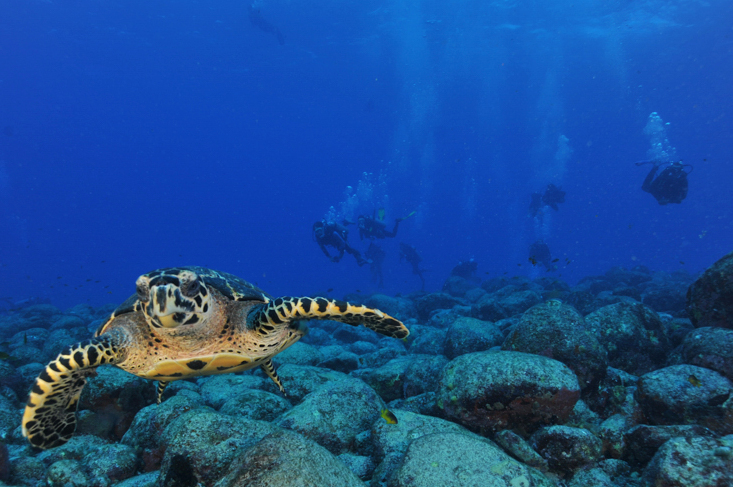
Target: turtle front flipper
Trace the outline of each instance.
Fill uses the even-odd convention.
[[[409,331],[402,322],[377,309],[350,303],[344,301],[332,300],[320,297],[316,298],[302,297],[281,297],[263,304],[254,309],[248,320],[252,327],[259,328],[265,334],[282,325],[300,319],[332,320],[356,326],[363,325],[376,332],[386,336],[402,339],[409,335]]]
[[[59,355],[39,374],[31,391],[24,413],[22,423],[22,432],[33,446],[43,449],[47,449],[59,446],[67,442],[73,434],[76,426],[76,413],[78,401],[87,377],[98,366],[104,364],[115,364],[124,360],[125,354],[118,334],[107,334],[73,345]]]

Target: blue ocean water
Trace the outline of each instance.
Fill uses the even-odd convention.
[[[413,244],[422,257],[427,290],[439,290],[454,264],[475,257],[482,278],[505,275],[556,276],[569,282],[619,266],[645,265],[656,271],[698,273],[730,250],[733,233],[731,150],[733,146],[733,3],[721,0],[571,2],[391,0],[305,2],[272,0],[254,2],[2,0],[0,12],[0,297],[15,301],[39,296],[59,305],[119,303],[133,292],[136,276],[156,268],[177,265],[203,265],[240,275],[274,294],[377,292],[368,266],[359,267],[348,254],[338,265],[327,260],[312,239],[312,223],[325,217],[350,218],[384,208],[386,222],[417,212],[401,224],[396,238],[379,241],[385,251],[383,292],[390,294],[420,290],[421,282],[399,258],[399,242]],[[649,167],[633,165],[663,152],[694,166],[688,198],[680,205],[661,206],[639,187]],[[547,208],[542,222],[528,214],[531,195],[553,183],[568,193],[557,212]],[[550,273],[528,261],[528,247],[540,237],[548,244],[559,267]],[[368,246],[352,225],[349,241],[363,253]]]

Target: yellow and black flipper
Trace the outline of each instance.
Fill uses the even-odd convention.
[[[123,337],[121,333],[110,333],[73,345],[59,355],[40,373],[31,390],[22,421],[22,432],[33,446],[43,449],[52,448],[66,443],[72,436],[76,427],[76,412],[79,398],[86,381],[86,377],[98,366],[104,364],[117,364],[125,359],[125,351],[123,345]]]
[[[376,332],[386,336],[401,339],[409,336],[409,331],[402,322],[379,310],[356,304],[319,297],[315,298],[305,297],[282,297],[262,304],[252,310],[248,318],[248,326],[262,334],[266,335],[283,326],[289,326],[298,320],[316,319],[321,320],[332,320],[355,326],[363,325]]]

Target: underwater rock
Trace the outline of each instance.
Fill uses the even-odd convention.
[[[223,404],[219,410],[220,413],[250,419],[255,419],[261,421],[271,421],[292,407],[286,399],[273,393],[254,389],[250,389],[242,391],[234,397]]]
[[[135,476],[121,482],[117,483],[115,487],[154,487],[159,476],[159,472],[155,471]],[[178,487],[185,487],[183,484]]]
[[[624,441],[627,446],[625,450],[624,459],[632,465],[638,467],[642,467],[650,461],[661,446],[672,438],[715,437],[714,433],[704,427],[697,425],[638,425],[629,429],[625,434]]]
[[[249,389],[266,389],[274,391],[278,390],[276,386],[269,389],[269,380],[249,374],[245,375],[223,374],[206,377],[199,380],[200,384],[200,393],[206,404],[218,410],[224,403],[233,398],[237,397],[240,392]]]
[[[687,335],[682,346],[682,355],[686,363],[711,369],[721,374],[733,382],[733,329],[713,327],[702,327],[696,329]]]
[[[21,421],[22,415],[19,409],[7,398],[0,396],[0,443],[8,440]]]
[[[415,300],[415,305],[417,312],[417,317],[421,322],[425,322],[429,319],[432,312],[441,309],[450,309],[458,305],[465,304],[462,300],[446,293],[433,293],[422,296]]]
[[[689,287],[687,294],[687,310],[694,327],[712,327],[733,328],[733,251],[716,262],[709,268]]]
[[[414,303],[409,299],[401,297],[393,297],[380,294],[372,294],[364,303],[367,307],[378,309],[402,321],[417,317],[417,310]]]
[[[504,336],[500,329],[492,323],[469,317],[459,317],[451,326],[447,331],[444,343],[444,352],[445,356],[451,359],[463,354],[487,350],[495,346],[501,345],[504,339]]]
[[[374,420],[378,419],[381,409],[385,408],[385,404],[373,389],[361,380],[351,377],[341,381],[327,383],[304,398],[302,402],[283,414],[275,423],[282,428],[293,430],[321,445],[336,455],[347,452],[358,434],[369,429]]]
[[[381,349],[373,353],[361,356],[359,360],[360,367],[365,368],[374,368],[379,367],[398,357],[406,355],[406,351],[404,349],[386,348],[381,348]]]
[[[307,395],[328,383],[347,379],[350,377],[344,373],[320,367],[286,364],[278,369],[278,374],[285,389],[288,397],[293,403],[299,403]]]
[[[0,483],[8,480],[10,476],[10,461],[8,449],[4,442],[0,440]]]
[[[659,312],[670,312],[679,313],[684,312],[686,305],[686,295],[687,285],[676,285],[672,282],[666,282],[664,283],[656,284],[646,287],[642,296],[642,302],[648,306]]]
[[[608,353],[608,365],[635,375],[641,375],[656,369],[663,365],[671,347],[662,322],[657,313],[643,304],[617,303],[599,309],[585,317],[587,328],[591,331]]]
[[[560,425],[544,427],[533,434],[530,440],[535,450],[546,460],[551,470],[562,472],[570,472],[600,460],[602,451],[602,441],[586,429]]]
[[[657,370],[644,375],[639,379],[635,397],[642,409],[645,417],[651,425],[697,424],[707,427],[720,434],[730,434],[733,430],[733,416],[730,412],[730,402],[726,403],[733,392],[733,386],[729,380],[716,372],[708,369],[691,365],[676,365]]]
[[[488,485],[550,487],[556,484],[537,471],[513,459],[492,442],[487,439],[461,433],[450,433],[446,432],[423,436],[414,440],[409,446],[402,464],[395,474],[389,487],[432,487],[436,486],[451,487]]]
[[[87,321],[78,316],[74,315],[63,315],[50,325],[49,330],[68,329],[79,327],[86,327],[87,323],[92,321],[91,318]]]
[[[473,434],[464,428],[454,423],[441,419],[391,408],[391,412],[398,418],[398,424],[390,424],[380,417],[372,424],[371,435],[374,447],[373,456],[378,465],[372,476],[372,485],[382,485],[386,484],[400,465],[402,461],[410,443],[417,438],[427,435],[443,432],[452,432],[464,434]]]
[[[306,343],[297,342],[278,354],[276,360],[277,364],[282,365],[289,363],[300,365],[308,365],[315,366],[324,360],[323,354],[321,352],[318,347],[313,346]]]
[[[439,416],[439,411],[436,404],[437,396],[436,392],[427,392],[425,393],[403,399],[397,399],[390,402],[388,404],[390,410],[397,409],[427,416]]]
[[[443,344],[448,330],[442,329],[438,329],[428,326],[414,325],[411,330],[411,335],[408,340],[414,337],[409,343],[409,352],[412,354],[422,354],[441,355],[443,352]]]
[[[340,354],[326,359],[316,364],[320,367],[326,368],[344,373],[348,373],[359,368],[360,364],[358,355],[354,353],[346,351],[342,351]]]
[[[609,459],[599,462],[597,467],[580,470],[574,474],[572,479],[567,483],[567,487],[630,487],[638,485],[637,481],[628,478],[630,468],[625,462],[613,459]]]
[[[618,459],[623,458],[626,451],[625,433],[632,427],[636,425],[634,418],[623,414],[614,414],[602,422],[598,429],[597,436],[602,440],[602,452],[608,457]]]
[[[477,352],[457,357],[446,366],[441,377],[438,395],[438,406],[447,418],[483,434],[504,429],[515,429],[528,434],[543,425],[561,423],[567,419],[580,396],[580,390],[576,376],[568,367],[560,362],[543,356],[514,352]]]
[[[451,275],[445,282],[442,289],[443,292],[459,298],[465,297],[466,293],[470,290],[478,287],[478,283],[459,276]]]
[[[408,355],[393,359],[379,367],[371,369],[362,369],[352,372],[351,376],[361,379],[367,384],[386,402],[398,399],[404,398],[404,393],[406,373],[414,357]]]
[[[359,341],[352,344],[347,345],[347,350],[358,355],[364,355],[373,353],[378,351],[379,347],[372,343],[364,341]]]
[[[231,463],[247,449],[253,446],[265,437],[279,429],[270,423],[225,415],[200,409],[196,409],[179,416],[166,427],[161,438],[161,447],[165,452],[160,468],[161,472],[169,471],[174,458],[179,455],[186,458],[198,480],[205,485],[212,485],[225,475]]]
[[[361,479],[370,479],[376,467],[372,458],[368,456],[358,455],[351,453],[344,453],[336,457],[342,462],[358,477]]]
[[[539,354],[558,360],[568,366],[576,375],[582,390],[594,390],[606,374],[607,354],[584,320],[575,309],[556,300],[551,300],[527,311],[502,345],[502,350]]]
[[[730,486],[733,478],[733,435],[717,439],[701,437],[671,439],[661,446],[643,473],[647,485],[669,487],[713,487]]]
[[[364,487],[365,485],[348,467],[325,448],[295,433],[288,431],[278,431],[268,436],[251,448],[240,453],[239,457],[232,463],[226,476],[214,484],[214,487],[262,487],[313,486]],[[297,484],[293,483],[297,475]]]
[[[652,280],[653,277],[649,269],[644,266],[636,266],[630,270],[619,266],[614,266],[605,273],[605,278],[615,285],[621,283],[625,283],[632,286],[637,286],[642,283]]]
[[[162,435],[166,427],[179,417],[188,412],[195,409],[201,409],[205,411],[214,412],[208,407],[200,404],[183,395],[176,395],[158,405],[154,404],[146,407],[137,413],[130,427],[122,438],[121,443],[136,448],[141,452],[142,464],[142,470],[146,472],[159,469],[163,456],[161,445]]]
[[[360,341],[364,341],[379,345],[380,340],[380,336],[367,328],[362,326],[355,327],[353,326],[338,326],[332,333],[333,338],[345,345],[354,343]]]
[[[494,439],[505,451],[525,464],[544,472],[548,471],[548,465],[547,460],[536,451],[532,447],[524,438],[510,430],[502,430],[497,433]]]
[[[68,486],[77,487],[86,487],[90,485],[88,477],[83,473],[81,463],[75,460],[61,460],[51,465],[47,470],[46,475],[46,484],[50,487],[64,487]]]

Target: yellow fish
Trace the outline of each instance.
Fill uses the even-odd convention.
[[[389,424],[397,424],[398,422],[397,418],[396,417],[392,412],[387,409],[381,409],[380,414],[383,419]]]
[[[694,375],[690,375],[688,378],[688,381],[695,387],[701,387],[702,384],[700,380]]]

